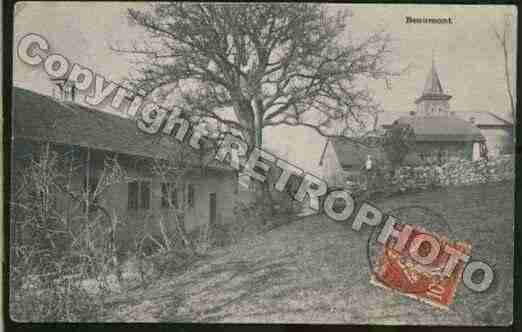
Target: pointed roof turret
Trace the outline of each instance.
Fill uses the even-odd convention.
[[[425,83],[423,92],[421,97],[419,97],[414,103],[418,103],[424,100],[447,100],[451,98],[451,96],[444,93],[441,82],[440,81],[439,76],[436,69],[434,60],[432,60],[432,64],[430,72],[429,72]]]
[[[431,70],[428,75],[425,84],[423,94],[444,94],[437,71],[435,65],[434,61],[432,61],[432,65]]]

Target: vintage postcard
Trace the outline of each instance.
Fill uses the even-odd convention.
[[[513,323],[514,212],[517,10],[516,6],[410,5],[297,3],[65,2],[18,2],[14,9],[12,59],[10,190],[9,314],[14,322],[180,322],[507,326]]]

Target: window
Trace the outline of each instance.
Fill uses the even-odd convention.
[[[138,197],[139,187],[138,182],[130,182],[128,185],[128,209],[131,210],[137,210],[138,206]]]
[[[91,193],[92,193],[96,187],[98,183],[96,177],[96,166],[92,159],[88,160],[89,159],[84,159],[82,162],[82,169],[83,185],[83,189],[86,190],[88,185]]]
[[[135,181],[128,184],[128,210],[136,210],[140,209],[147,210],[150,208],[150,181]]]
[[[162,195],[161,202],[161,206],[162,208],[166,208],[170,207],[169,200],[169,193],[170,191],[170,195],[171,203],[174,208],[178,208],[178,194],[176,186],[172,183],[162,183],[161,186]]]
[[[144,210],[148,210],[150,207],[150,182],[146,181],[148,182],[142,182],[140,183],[141,187],[140,204],[140,208]]]
[[[66,145],[64,148],[64,154],[65,158],[72,160],[80,160],[80,147],[78,146],[70,145]]]
[[[194,207],[195,199],[195,192],[194,185],[192,184],[188,184],[187,193],[187,203],[189,208],[193,208]]]
[[[209,193],[209,223],[210,225],[214,225],[216,223],[217,219],[217,194],[215,193]]]
[[[163,208],[168,207],[168,187],[166,183],[161,183],[161,207]]]
[[[100,180],[96,175],[96,166],[92,160],[83,160],[82,175],[83,180],[82,185],[82,189],[83,193],[87,194],[88,196],[87,202],[83,201],[81,202],[84,213],[88,211],[86,203],[90,204],[89,205],[89,210],[92,209],[92,206],[98,203],[98,197],[94,195]]]

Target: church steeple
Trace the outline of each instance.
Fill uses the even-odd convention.
[[[423,92],[423,95],[439,94],[444,94],[440,80],[436,69],[434,60],[432,60],[432,65],[431,70],[428,75],[425,84]]]
[[[449,99],[453,96],[445,94],[437,72],[434,59],[432,59],[432,66],[427,76],[422,95],[414,101],[417,106],[417,113],[424,116],[441,115],[449,115]]]

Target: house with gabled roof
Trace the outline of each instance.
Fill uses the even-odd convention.
[[[329,138],[326,142],[322,150],[319,161],[319,165],[322,172],[322,176],[330,185],[337,186],[342,186],[346,185],[347,181],[358,182],[364,164],[368,156],[371,156],[375,165],[384,166],[388,164],[384,151],[380,147],[368,146],[357,142],[349,138],[338,137],[336,138]]]
[[[102,173],[105,157],[116,157],[119,163],[133,180],[127,183],[113,184],[103,196],[103,201],[110,213],[115,213],[123,222],[119,227],[119,246],[123,249],[132,245],[136,235],[144,229],[159,231],[157,219],[167,216],[169,191],[175,206],[184,203],[187,208],[183,217],[185,230],[189,233],[195,231],[208,224],[224,224],[234,220],[234,208],[239,198],[238,191],[237,171],[214,160],[208,144],[202,143],[201,152],[191,151],[199,155],[194,159],[199,161],[187,175],[185,188],[179,188],[170,183],[164,183],[152,170],[153,161],[166,157],[178,148],[181,143],[167,137],[149,135],[139,130],[134,120],[94,109],[88,108],[67,100],[61,100],[13,86],[12,147],[12,176],[14,187],[18,182],[19,172],[39,150],[42,143],[49,143],[53,150],[70,158],[79,166],[72,179],[73,185],[79,188],[87,184],[97,183]]]

